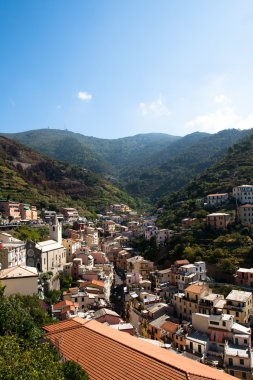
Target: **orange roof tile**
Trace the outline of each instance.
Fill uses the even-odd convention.
[[[95,280],[90,280],[92,281],[87,281],[82,283],[80,286],[80,288],[89,286],[93,285],[95,286],[104,288],[104,283],[103,281]]]
[[[182,259],[184,260],[177,260],[175,261],[175,265],[185,265],[189,264],[189,261],[186,259]]]
[[[161,326],[161,330],[162,329],[172,333],[176,332],[178,328],[178,324],[168,321],[164,322]]]
[[[78,317],[72,318],[74,319],[43,327],[48,332],[46,336],[59,350],[66,359],[75,361],[87,372],[90,380],[147,380],[151,379],[162,380],[168,379],[169,380],[214,380],[233,380],[233,377],[217,370],[178,355],[170,351],[149,344],[137,338],[106,326],[94,320],[84,320]]]
[[[53,308],[54,310],[62,308],[67,306],[71,306],[75,304],[72,301],[68,300],[64,300],[62,301],[61,301],[57,303],[54,306],[53,304]]]
[[[199,294],[204,290],[205,285],[202,283],[198,283],[200,284],[193,284],[188,286],[185,290],[186,292],[190,292],[194,293]]]

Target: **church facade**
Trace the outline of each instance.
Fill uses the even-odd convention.
[[[26,265],[33,267],[36,267],[39,272],[51,272],[55,274],[63,269],[64,264],[66,264],[66,250],[62,243],[62,224],[56,215],[55,215],[49,227],[50,229],[50,240],[45,241],[36,243],[32,241],[27,242],[26,249]]]

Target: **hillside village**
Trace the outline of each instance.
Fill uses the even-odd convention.
[[[253,224],[253,186],[248,184],[234,187],[232,193],[209,194],[201,200],[206,216],[200,219],[191,217],[182,219],[180,224],[173,229],[159,228],[159,219],[164,211],[162,207],[154,213],[140,215],[125,204],[112,204],[106,213],[97,215],[97,219],[89,220],[80,217],[77,210],[73,208],[61,208],[60,213],[50,210],[38,210],[35,206],[8,200],[0,200],[1,223],[0,228],[0,279],[6,297],[15,294],[30,295],[37,294],[53,319],[61,321],[96,321],[113,329],[140,338],[195,361],[220,369],[240,379],[251,379],[253,372],[251,329],[253,325],[253,268],[237,267],[233,274],[233,284],[227,282],[219,283],[208,274],[209,263],[202,260],[191,261],[182,253],[168,266],[162,266],[145,257],[145,253],[136,248],[135,241],[139,239],[145,246],[151,244],[158,255],[160,250],[169,252],[170,242],[183,236],[196,228],[203,228],[223,236],[238,223],[244,228]],[[21,226],[32,226],[35,230],[43,226],[48,228],[49,240],[33,241],[29,239],[23,241],[15,237],[15,232]],[[222,285],[224,290],[220,293],[216,290]]]

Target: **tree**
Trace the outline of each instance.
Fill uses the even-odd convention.
[[[66,380],[89,380],[88,376],[84,370],[82,369],[80,365],[72,361],[66,361],[63,365],[63,372]]]
[[[59,358],[53,349],[46,343],[32,343],[16,337],[14,336],[0,336],[0,380],[17,380],[15,379],[24,380],[30,379],[37,380],[62,380],[66,379],[64,375],[63,367],[59,360]]]
[[[34,341],[42,336],[42,332],[41,327],[46,324],[52,321],[46,312],[40,305],[40,300],[35,296],[11,295],[13,296],[6,297],[2,294],[2,290],[1,288],[0,297],[0,303],[1,307],[0,318],[0,335],[4,335],[7,334],[12,335],[14,334],[18,336],[29,340]]]

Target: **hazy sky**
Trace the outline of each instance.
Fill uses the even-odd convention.
[[[214,132],[227,128],[253,128],[253,2],[249,0],[73,0],[0,0],[0,132],[15,132],[46,127],[66,129],[97,137],[114,138],[149,132],[163,132],[175,135],[183,135],[196,131]]]

